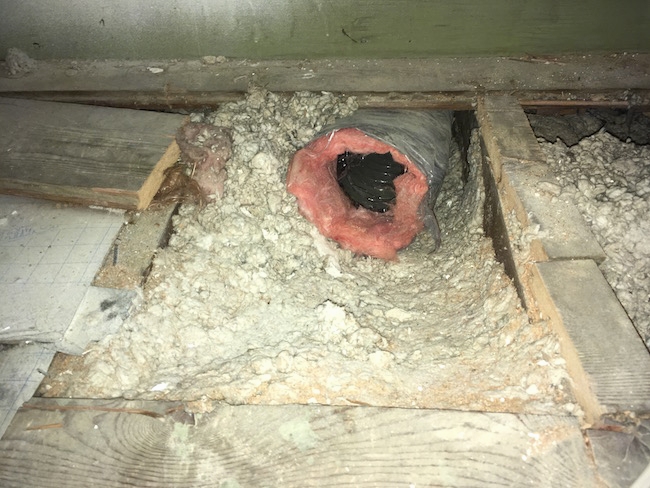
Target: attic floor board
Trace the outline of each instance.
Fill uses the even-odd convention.
[[[501,57],[445,57],[418,59],[364,59],[260,60],[230,59],[222,63],[208,64],[198,60],[104,60],[38,60],[35,71],[11,78],[0,65],[0,95],[141,108],[198,109],[237,99],[253,84],[275,92],[314,91],[328,91],[359,95],[360,106],[392,106],[406,103],[400,93],[420,94],[418,100],[407,101],[411,106],[468,109],[475,100],[475,94],[498,91],[511,94],[529,103],[545,102],[578,103],[585,101],[650,106],[650,78],[646,75],[650,70],[650,54],[632,54]]]
[[[87,401],[81,410],[58,409],[71,404],[64,400],[34,400],[55,410],[22,410],[0,443],[0,478],[10,486],[39,485],[54,479],[72,486],[85,486],[91,479],[99,486],[160,486],[260,486],[281,484],[287,486],[519,486],[529,482],[539,486],[598,486],[576,420],[570,417],[386,409],[365,407],[345,408],[294,405],[222,407],[192,422],[153,403]],[[181,81],[182,66],[172,64],[158,79],[142,65],[131,65],[132,78],[118,71],[129,63],[112,67],[96,80],[82,72],[75,82],[66,83],[65,77],[54,78],[52,96],[73,96],[79,88],[109,97],[104,90],[115,89],[122,74],[130,80],[125,89],[138,90],[158,103],[166,96],[180,104],[194,95],[202,102],[239,97],[251,81],[266,80],[268,89],[289,91],[297,89],[367,90],[367,106],[404,103],[400,96],[375,92],[450,90],[453,95],[424,95],[411,106],[438,106],[448,102],[452,108],[470,108],[477,90],[507,91],[509,83],[515,96],[531,94],[526,104],[533,105],[547,95],[538,96],[534,90],[556,90],[546,99],[551,103],[585,104],[614,103],[623,106],[638,102],[625,100],[630,93],[648,94],[647,57],[600,58],[588,67],[576,59],[557,58],[549,60],[506,59],[499,61],[516,75],[509,80],[495,76],[494,65],[470,83],[474,67],[462,72],[463,80],[445,71],[421,80],[423,74],[433,74],[432,62],[423,63],[417,82],[399,86],[395,74],[372,77],[370,68],[363,68],[351,80],[341,76],[353,70],[334,72],[339,66],[314,68],[316,62],[290,66],[280,63],[246,64],[204,68],[201,64],[184,64],[190,76]],[[26,86],[28,91],[46,87],[45,82],[32,79]],[[611,94],[601,99],[589,99],[586,89]],[[132,410],[139,408],[156,409],[158,416]],[[213,82],[206,77],[209,73],[227,81]],[[273,75],[286,69],[286,77]],[[0,89],[10,86],[0,79]],[[117,410],[102,410],[106,405]]]
[[[57,485],[106,487],[113,486],[281,486],[292,487],[321,486],[516,486],[531,485],[541,487],[574,486],[596,486],[596,477],[588,461],[584,440],[575,418],[545,416],[360,407],[284,406],[221,406],[208,414],[189,416],[173,405],[153,402],[54,400],[35,399],[19,412],[0,443],[0,480],[5,487]]]
[[[176,162],[180,152],[173,138],[185,119],[182,115],[155,113],[133,110],[16,99],[0,98],[0,192],[39,197],[78,203],[124,208],[146,208],[162,182],[164,170]]]

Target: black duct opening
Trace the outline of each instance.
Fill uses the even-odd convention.
[[[382,154],[374,153],[362,154],[347,151],[337,156],[337,182],[345,194],[357,207],[361,206],[372,211],[382,213],[386,212],[396,202],[396,191],[394,179],[405,172],[405,167],[394,160],[390,152]]]

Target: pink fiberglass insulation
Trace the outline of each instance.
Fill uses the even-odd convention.
[[[315,225],[323,235],[336,241],[344,248],[361,254],[389,260],[397,260],[397,250],[405,248],[424,227],[429,230],[436,248],[440,245],[440,231],[433,209],[447,169],[451,140],[452,112],[444,110],[419,111],[395,109],[364,109],[339,120],[325,129],[305,147],[295,154],[290,164],[287,177],[287,190],[297,197],[300,212]],[[364,155],[390,153],[394,161],[405,167],[405,172],[394,179],[395,203],[385,212],[376,212],[354,204],[341,188],[337,179],[337,158],[347,152]]]
[[[288,191],[297,197],[300,211],[325,236],[339,242],[342,247],[358,253],[388,260],[396,259],[398,250],[408,245],[424,225],[417,212],[429,189],[426,176],[404,155],[388,144],[377,140],[354,128],[345,128],[330,132],[314,140],[295,154],[290,164],[287,180]],[[374,212],[353,204],[340,187],[336,178],[337,156],[347,151],[362,153],[390,153],[395,161],[405,166],[406,172],[394,180],[397,197],[394,207],[385,213]]]

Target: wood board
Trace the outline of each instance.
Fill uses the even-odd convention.
[[[588,422],[596,420],[602,415],[634,412],[637,416],[646,415],[650,410],[650,356],[647,349],[612,289],[593,260],[585,259],[567,261],[553,261],[536,263],[532,270],[534,289],[541,311],[550,318],[559,336],[561,348],[574,382],[574,393],[585,411]]]
[[[147,112],[134,110],[4,98],[0,98],[0,192],[78,203],[130,209],[146,208],[162,183],[164,170],[177,161],[180,151],[174,139],[177,130],[186,118],[181,115]]]
[[[540,225],[540,236],[532,241],[530,251],[534,259],[540,261],[590,258],[602,263],[606,256],[577,208],[553,198],[547,192],[540,190],[544,184],[554,184],[555,177],[548,165],[524,112],[516,98],[506,95],[489,94],[480,98],[477,108],[477,115],[487,153],[490,159],[492,172],[499,188],[499,193],[503,201],[505,214],[514,210],[521,225],[526,226]]]
[[[75,61],[72,67],[70,60],[39,60],[36,70],[21,77],[3,77],[0,70],[0,92],[5,96],[28,96],[33,93],[53,97],[79,97],[89,103],[111,103],[124,98],[134,99],[138,106],[149,105],[156,100],[180,106],[184,101],[193,106],[231,100],[248,91],[250,85],[261,86],[273,92],[322,91],[362,94],[364,106],[384,105],[383,93],[423,92],[423,104],[430,107],[440,102],[446,106],[452,93],[466,103],[474,98],[473,94],[496,91],[507,92],[532,104],[548,98],[555,103],[579,103],[587,99],[591,104],[606,100],[617,100],[626,105],[648,106],[650,54],[629,54],[625,55],[570,55],[544,59],[489,57],[398,59],[256,60],[232,59],[216,64],[205,64],[198,60],[171,60]],[[412,103],[397,99],[390,106],[408,104]]]
[[[558,335],[562,352],[572,379],[572,389],[589,422],[598,422],[603,415],[630,412],[645,414],[650,410],[650,355],[597,265],[605,259],[603,251],[576,206],[554,198],[541,185],[555,181],[517,99],[507,95],[487,94],[479,98],[477,114],[489,168],[485,173],[488,189],[488,209],[497,222],[492,226],[497,230],[491,234],[499,257],[505,264],[505,268],[516,284],[532,320],[549,320]],[[523,229],[540,228],[526,250],[517,250],[512,237],[520,234],[519,224]],[[511,224],[504,217],[511,213],[517,217]]]
[[[140,486],[245,487],[268,486],[300,487],[317,486],[405,486],[525,486],[547,487],[568,486],[597,486],[576,418],[568,417],[357,407],[298,406],[222,406],[210,413],[190,418],[172,405],[159,402],[94,401],[33,399],[29,404],[43,409],[21,409],[0,442],[0,484],[5,487],[32,486]]]
[[[126,217],[128,224],[122,227],[113,244],[112,252],[107,255],[93,282],[93,286],[123,289],[133,289],[143,286],[148,274],[151,269],[153,260],[158,250],[165,247],[172,232],[172,216],[176,213],[179,202],[165,203],[155,202],[144,212],[128,212]]]

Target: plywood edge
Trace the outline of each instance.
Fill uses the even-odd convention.
[[[42,183],[26,182],[18,180],[2,179],[0,183],[0,193],[44,199],[87,206],[92,205],[111,208],[136,209],[140,200],[138,194],[130,191],[113,189],[72,187]]]

